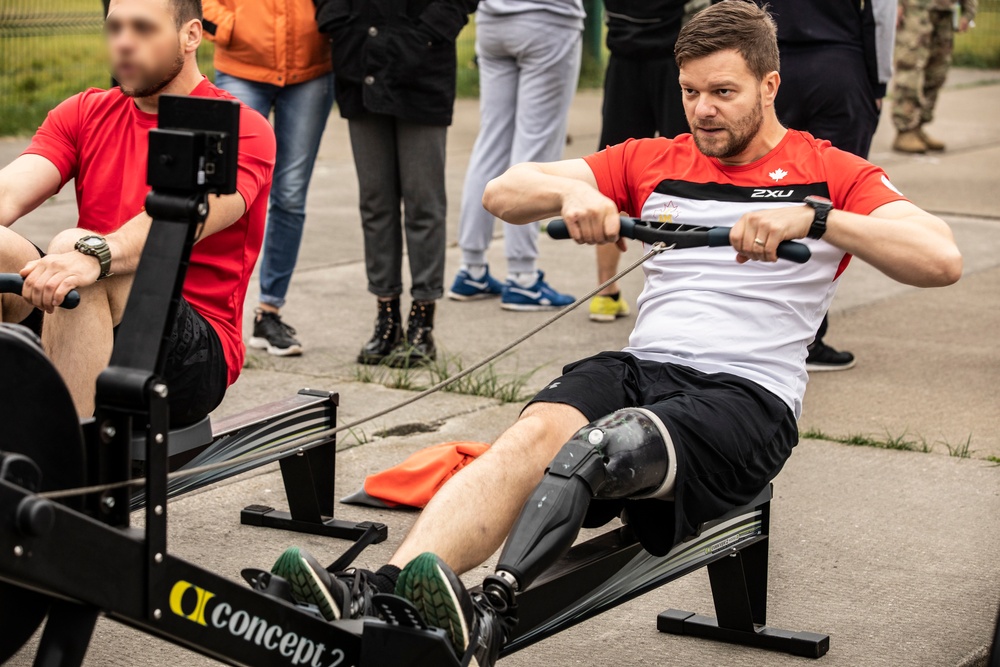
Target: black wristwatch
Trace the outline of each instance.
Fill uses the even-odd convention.
[[[100,273],[98,280],[104,279],[110,275],[111,261],[111,255],[109,247],[106,241],[103,237],[95,235],[88,235],[79,239],[74,246],[75,250],[83,254],[97,258],[100,265]]]
[[[827,219],[830,212],[833,208],[832,201],[828,198],[816,195],[810,195],[804,198],[804,203],[813,208],[814,212],[813,221],[807,235],[811,239],[820,239],[826,231],[827,227]]]

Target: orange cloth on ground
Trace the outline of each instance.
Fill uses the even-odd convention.
[[[369,495],[392,504],[423,508],[441,486],[458,471],[486,451],[489,447],[488,443],[476,442],[449,442],[428,447],[418,451],[396,466],[367,477],[364,484],[364,491]]]

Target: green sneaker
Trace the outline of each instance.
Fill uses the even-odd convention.
[[[271,573],[288,580],[294,601],[316,606],[327,621],[373,616],[377,613],[372,603],[372,597],[379,592],[368,581],[369,571],[355,568],[341,573],[331,574],[308,553],[296,547],[291,547],[280,556],[271,569]]]
[[[424,553],[411,561],[401,572],[397,581],[395,594],[408,600],[416,607],[427,625],[444,630],[449,637],[457,656],[461,659],[471,650],[472,655],[470,663],[471,667],[492,667],[497,661],[500,649],[505,639],[504,622],[485,598],[480,595],[474,600],[456,574],[438,557],[431,553]]]

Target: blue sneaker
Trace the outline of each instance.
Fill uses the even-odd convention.
[[[469,301],[499,296],[503,291],[503,284],[491,276],[487,267],[485,275],[479,280],[473,279],[469,272],[463,269],[459,271],[448,294],[449,299],[460,301]]]
[[[538,270],[538,276],[535,284],[528,288],[523,287],[511,280],[507,280],[503,287],[501,307],[506,310],[519,311],[535,311],[554,310],[568,306],[575,301],[575,297],[557,292],[544,281],[544,272]]]

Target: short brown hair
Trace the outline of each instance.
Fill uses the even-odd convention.
[[[179,28],[189,21],[194,19],[203,20],[201,0],[169,0],[169,3],[173,10],[177,27]]]
[[[766,8],[746,0],[724,0],[696,14],[680,31],[674,51],[678,66],[683,67],[685,62],[708,56],[720,51],[735,50],[740,53],[750,70],[759,81],[771,72],[779,70],[780,58],[777,44],[776,25]]]

